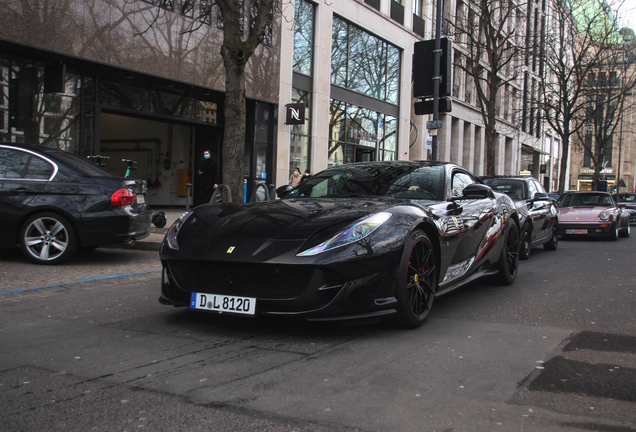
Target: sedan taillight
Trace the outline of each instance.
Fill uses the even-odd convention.
[[[111,203],[115,206],[120,206],[131,205],[135,202],[136,194],[131,190],[127,188],[120,188],[111,195]]]

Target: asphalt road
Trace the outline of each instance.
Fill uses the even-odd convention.
[[[481,281],[436,300],[427,324],[414,331],[395,330],[374,322],[354,326],[279,319],[239,319],[162,306],[158,302],[160,274],[156,252],[124,249],[97,249],[61,267],[32,266],[15,254],[0,256],[0,430],[15,431],[111,431],[137,430],[168,431],[493,431],[636,431],[636,309],[634,259],[636,255],[636,238],[615,241],[562,241],[556,253],[535,248],[529,261],[522,262],[516,283],[509,287],[495,287]]]

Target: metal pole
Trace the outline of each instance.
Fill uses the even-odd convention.
[[[434,92],[433,107],[433,120],[435,121],[439,120],[439,87],[441,80],[440,72],[441,54],[441,30],[442,10],[443,0],[437,0],[436,9],[436,31],[435,38],[434,61],[434,67],[433,88]],[[432,161],[438,161],[438,136],[432,136]]]
[[[187,183],[186,186],[186,212],[189,212],[190,210],[190,193],[192,185],[191,183]]]

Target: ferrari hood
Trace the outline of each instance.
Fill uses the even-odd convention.
[[[398,204],[407,204],[393,199],[330,199],[311,199],[279,200],[268,202],[245,204],[226,203],[206,205],[195,208],[193,214],[188,217],[178,233],[179,255],[200,258],[216,256],[240,255],[247,260],[259,259],[264,260],[295,251],[309,239],[328,239],[353,222],[368,215],[383,211]]]

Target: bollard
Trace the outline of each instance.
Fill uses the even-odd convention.
[[[192,185],[191,183],[187,183],[186,186],[186,212],[189,212],[190,210],[190,193]]]

